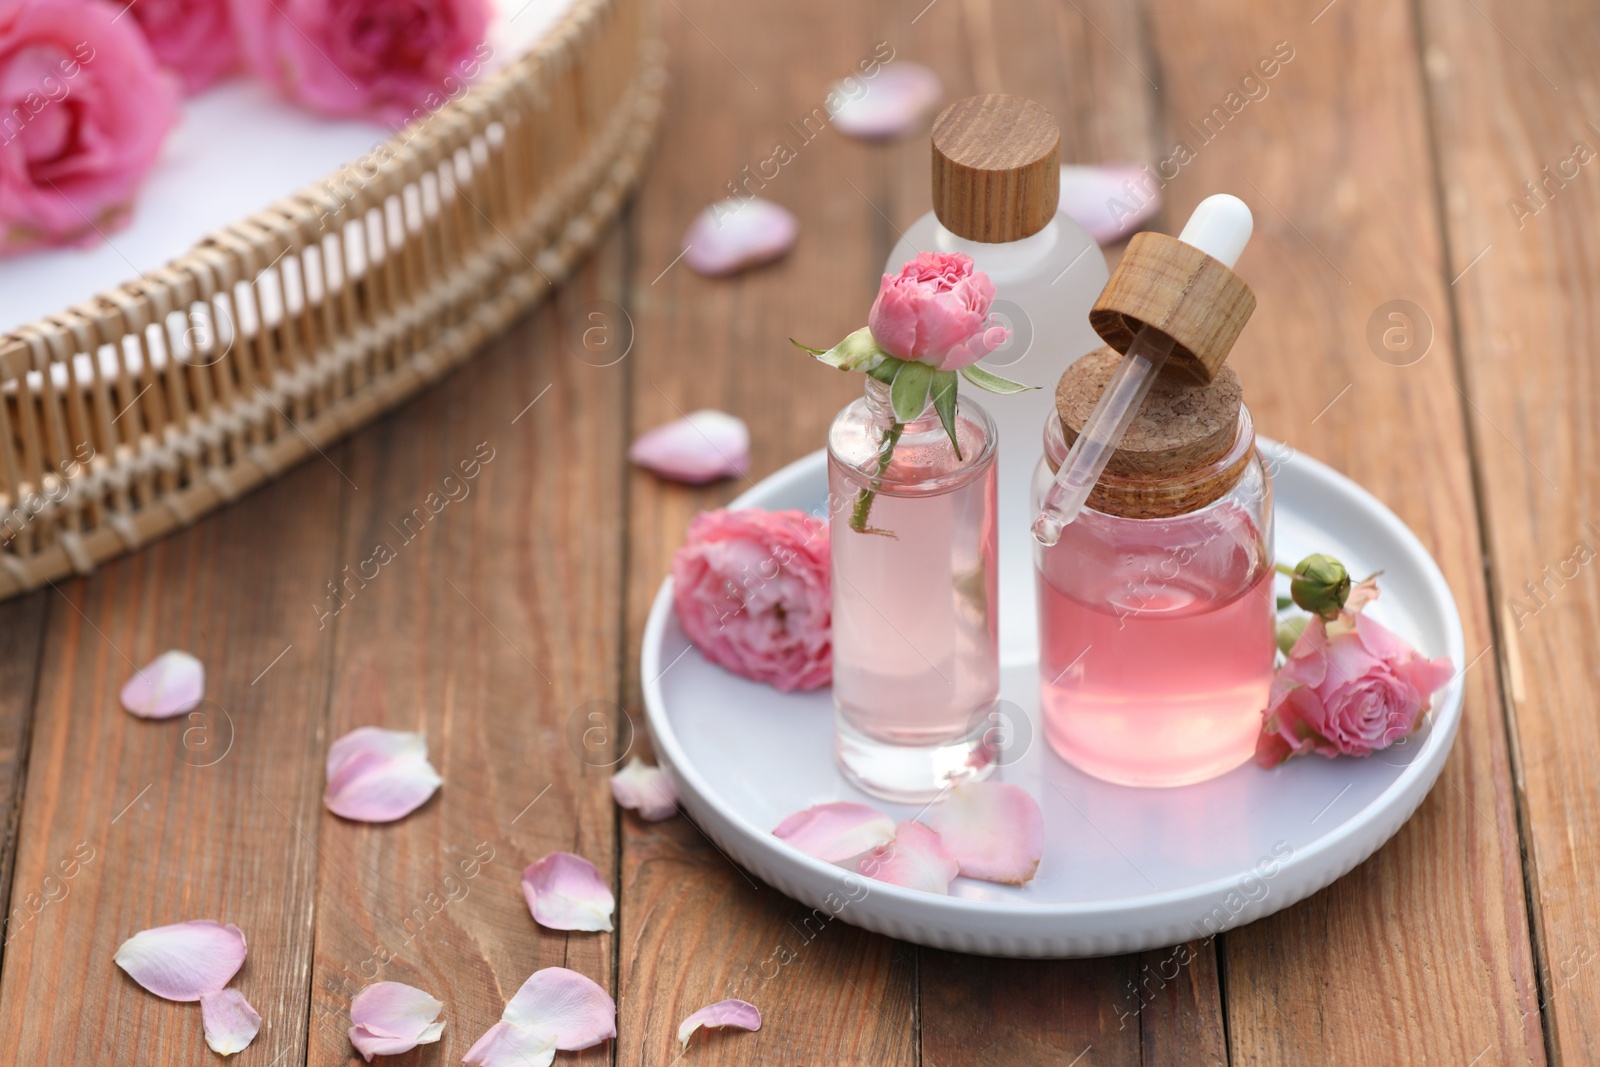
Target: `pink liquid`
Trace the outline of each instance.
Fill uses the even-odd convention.
[[[897,744],[931,745],[963,736],[998,697],[995,536],[993,522],[995,481],[993,469],[960,488],[933,496],[904,497],[878,493],[871,506],[870,525],[887,533],[857,533],[837,519],[832,533],[834,681],[835,704],[849,724],[868,737]],[[839,496],[853,498],[858,483],[831,468],[830,489]]]
[[[1167,520],[1123,520],[1089,513],[1068,528],[1059,544],[1039,554],[1042,701],[1046,736],[1059,755],[1095,777],[1132,786],[1175,786],[1219,776],[1252,757],[1274,669],[1274,611],[1271,564],[1260,533],[1244,510],[1224,504],[1199,515]]]

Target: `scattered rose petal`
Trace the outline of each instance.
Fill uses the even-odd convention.
[[[711,276],[720,276],[772,261],[784,255],[794,244],[798,231],[798,222],[793,214],[779,205],[757,197],[730,199],[712,203],[698,215],[685,234],[683,259],[694,271]]]
[[[959,872],[959,865],[938,834],[927,826],[915,821],[905,821],[898,824],[894,841],[879,846],[861,858],[858,868],[860,873],[880,881],[926,892],[947,895],[950,883]]]
[[[893,839],[896,830],[890,817],[865,805],[849,802],[831,802],[814,806],[789,816],[773,831],[775,835],[801,851],[830,863],[849,860]]]
[[[325,806],[341,817],[358,821],[379,823],[399,820],[425,803],[443,782],[427,758],[427,747],[423,734],[363,726],[339,738],[330,748],[327,761],[328,782],[324,800]]]
[[[402,983],[385,981],[368,986],[353,998],[350,1013],[352,1024],[348,1032],[353,1045],[369,1063],[375,1056],[403,1054],[422,1044],[434,1043],[440,1040],[445,1024],[438,1017],[445,1005],[424,991]]]
[[[965,876],[999,883],[1022,884],[1034,877],[1043,848],[1043,819],[1039,806],[1031,795],[1017,786],[990,781],[954,787],[947,799],[931,808],[926,817],[927,824],[937,832]]]
[[[843,100],[832,109],[834,125],[842,132],[852,136],[871,139],[894,137],[908,131],[928,116],[943,96],[943,88],[939,78],[931,69],[916,63],[901,61],[883,67],[877,75],[869,79],[849,78],[834,84],[828,98]]]
[[[508,1002],[501,1019],[472,1046],[462,1062],[469,1067],[549,1067],[556,1050],[579,1050],[615,1037],[616,1004],[593,980],[566,968],[552,967],[535,972]]]
[[[225,1056],[241,1052],[251,1044],[260,1029],[262,1018],[237,989],[223,989],[201,997],[202,1020],[206,1042],[213,1051]]]
[[[1059,208],[1080,224],[1096,242],[1103,245],[1115,242],[1129,235],[1158,211],[1162,203],[1159,187],[1145,168],[1128,165],[1088,166],[1066,165],[1061,167]]]
[[[551,930],[609,931],[613,929],[611,918],[615,903],[612,892],[591,862],[574,854],[557,851],[526,867],[520,883],[529,909],[536,921]]]
[[[209,920],[197,920],[168,925],[139,932],[122,943],[113,957],[116,963],[147,991],[169,1000],[191,1003],[222,990],[243,965],[247,952],[245,937],[238,927]]]
[[[698,1010],[683,1020],[678,1030],[678,1037],[681,1047],[686,1051],[691,1035],[701,1027],[734,1027],[750,1031],[758,1031],[762,1024],[760,1012],[753,1004],[737,999],[730,999],[714,1003]]]
[[[630,461],[667,479],[694,485],[706,484],[722,478],[743,475],[749,470],[750,435],[746,424],[739,418],[717,410],[702,409],[646,432],[634,441],[629,450]]]
[[[161,654],[134,675],[121,689],[120,700],[125,710],[138,717],[160,719],[169,718],[191,711],[200,704],[204,694],[204,667],[198,659],[187,652],[173,650]]]
[[[661,767],[643,764],[637,757],[632,757],[625,768],[611,777],[610,786],[616,803],[623,808],[635,811],[642,820],[653,822],[669,818],[677,813],[677,794],[670,778]]]

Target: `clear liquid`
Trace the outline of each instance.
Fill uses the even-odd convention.
[[[1246,509],[1225,502],[1198,514],[1167,520],[1122,520],[1086,511],[1053,548],[1039,551],[1042,711],[1046,736],[1057,753],[1085,772],[1116,783],[1139,786],[1176,786],[1210,779],[1246,762],[1254,752],[1274,668],[1273,574],[1263,535]]]
[[[896,800],[930,799],[950,783],[987,774],[992,760],[982,740],[999,695],[996,523],[996,475],[992,458],[964,470],[941,431],[908,434],[898,446],[868,512],[867,533],[852,528],[851,519],[867,478],[837,455],[841,434],[836,426],[829,463],[833,605],[833,691],[837,715],[839,761],[848,775],[869,792]],[[983,428],[962,419],[963,454],[970,458],[982,449]]]

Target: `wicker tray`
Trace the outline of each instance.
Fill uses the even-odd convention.
[[[461,361],[560,282],[595,241],[638,177],[659,118],[665,78],[662,49],[650,0],[580,0],[526,53],[366,157],[235,225],[211,234],[167,266],[91,300],[0,337],[0,600],[134,549],[233,499],[413,394]]]

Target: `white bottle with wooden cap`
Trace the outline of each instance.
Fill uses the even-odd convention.
[[[1029,489],[1038,455],[1038,428],[1053,408],[1053,388],[1071,362],[1103,343],[1088,323],[1088,314],[1109,277],[1103,254],[1081,226],[1058,210],[1060,131],[1043,106],[1020,97],[992,93],[952,103],[934,122],[932,140],[934,209],[908,229],[891,253],[885,269],[892,274],[919,252],[957,252],[969,255],[996,285],[995,320],[1013,331],[1012,341],[979,364],[1009,379],[1037,388],[1011,396],[985,395],[983,403],[999,429],[1002,441],[997,462],[1001,663],[1032,660],[1037,644]]]

